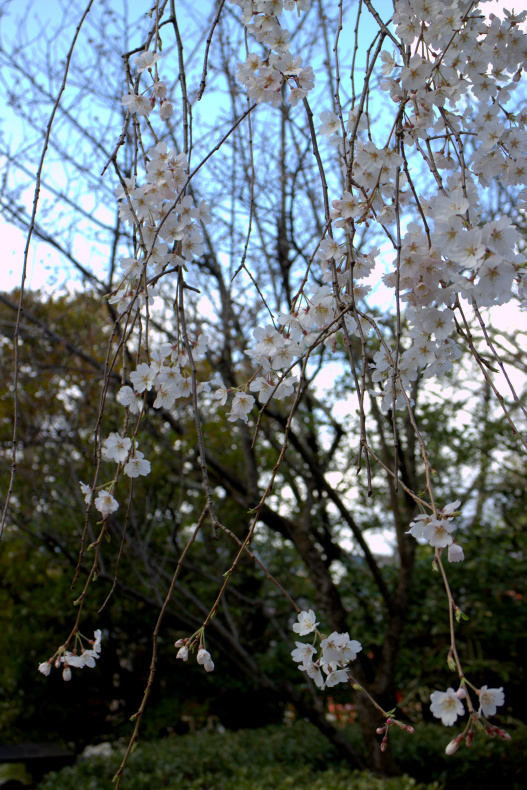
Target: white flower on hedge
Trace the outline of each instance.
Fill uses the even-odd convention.
[[[452,726],[460,715],[464,715],[464,707],[453,688],[448,688],[446,692],[434,691],[431,695],[431,702],[430,709],[433,715],[437,718],[441,718],[442,722],[445,726]]]

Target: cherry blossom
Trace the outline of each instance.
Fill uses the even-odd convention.
[[[479,700],[480,704],[479,709],[479,713],[487,717],[496,715],[497,707],[504,705],[505,699],[502,686],[498,689],[490,689],[485,685],[481,687],[479,694]]]
[[[303,636],[313,632],[318,624],[315,613],[311,608],[309,611],[303,611],[298,614],[298,622],[292,625],[293,630],[300,635]]]
[[[103,448],[104,457],[110,460],[115,460],[117,463],[124,462],[128,456],[132,445],[130,438],[126,437],[122,437],[119,433],[111,433],[104,443]]]
[[[204,669],[208,672],[212,672],[214,669],[214,663],[212,660],[209,652],[203,648],[199,648],[197,656],[197,664],[203,665]]]
[[[137,450],[124,467],[124,473],[130,477],[134,478],[140,476],[144,476],[149,474],[151,469],[150,461],[144,459],[144,454]]]
[[[93,668],[96,666],[96,660],[100,657],[102,634],[101,629],[97,629],[94,633],[94,640],[88,640],[92,647],[86,649],[83,642],[84,638],[77,634],[76,638],[76,642],[80,647],[80,652],[76,649],[73,651],[66,650],[64,646],[59,649],[53,658],[39,664],[38,669],[44,676],[49,676],[53,663],[58,670],[62,665],[63,671],[62,676],[65,681],[71,680],[72,676],[71,668],[82,668],[86,667]]]
[[[433,715],[437,718],[441,718],[442,722],[445,726],[452,726],[459,716],[463,715],[465,711],[463,704],[452,688],[448,688],[446,692],[434,691],[431,695],[431,702],[430,709]]]
[[[138,72],[142,72],[147,69],[149,69],[159,61],[161,57],[161,53],[153,53],[149,51],[146,51],[134,58],[134,64],[137,68]]]
[[[252,408],[255,402],[254,397],[247,393],[242,392],[238,392],[233,399],[232,406],[228,419],[233,422],[240,419],[246,423],[248,420],[248,415]]]
[[[119,504],[115,498],[107,491],[101,491],[97,496],[94,504],[97,510],[101,512],[103,518],[107,518],[110,514],[118,510]]]
[[[93,491],[91,487],[83,482],[79,482],[81,490],[82,495],[83,493],[85,504],[90,504],[92,500],[93,495]]]
[[[311,645],[304,643],[296,642],[297,648],[290,653],[294,662],[301,663],[305,666],[309,665],[312,661],[312,657],[317,653],[316,649]]]
[[[138,368],[129,375],[134,387],[135,392],[140,393],[151,390],[154,383],[155,373],[147,363],[142,363],[136,367]]]
[[[449,562],[455,563],[463,561],[465,558],[463,549],[460,545],[456,543],[452,543],[448,548],[448,558]]]

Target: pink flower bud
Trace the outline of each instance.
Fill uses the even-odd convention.
[[[386,729],[386,727],[384,726],[376,729],[376,733],[380,735],[384,733]]]
[[[461,700],[466,698],[466,692],[464,688],[462,687],[460,687],[456,692],[456,694],[457,698]]]
[[[383,752],[385,752],[387,748],[387,743],[388,742],[384,741],[380,744],[380,750]]]

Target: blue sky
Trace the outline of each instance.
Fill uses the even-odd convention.
[[[16,49],[20,40],[37,44],[42,37],[42,29],[48,33],[54,26],[58,29],[50,54],[57,65],[54,84],[50,88],[51,93],[57,90],[62,71],[61,60],[68,48],[85,3],[79,0],[74,4],[53,0],[34,2],[23,0],[0,3],[0,41],[6,51],[10,47]],[[54,289],[58,283],[74,283],[62,257],[47,244],[35,240],[29,256],[26,286],[33,288]],[[18,285],[20,280],[25,234],[14,226],[0,219],[0,227],[5,255],[1,287],[9,291]],[[147,5],[143,0],[111,0],[110,7],[116,13],[140,21],[134,28],[140,32],[129,44],[130,48],[138,44],[151,23],[142,11]],[[185,42],[188,34],[192,35],[200,28],[205,29],[214,5],[204,0],[187,5],[191,10],[183,13],[180,21]],[[7,106],[1,128],[4,143],[19,147],[26,135],[24,128],[13,112]],[[67,174],[53,156],[48,156],[44,170],[44,178],[59,190],[67,186]],[[93,28],[92,15],[86,20],[75,56],[80,64],[87,50],[87,40],[98,34]],[[378,28],[364,8],[361,26],[361,41],[370,41]],[[95,261],[98,252],[93,246],[83,244],[82,236],[76,242],[75,254],[81,259]],[[98,204],[96,210],[102,222],[113,224],[113,207],[109,210]],[[30,210],[32,199],[31,179],[27,179],[27,187],[19,200]],[[381,0],[374,5],[384,18],[388,18],[392,5],[388,0]],[[508,3],[493,2],[485,4],[485,12],[501,12]],[[215,113],[215,106],[202,102],[196,109],[197,122],[200,112]],[[83,195],[86,211],[94,211],[93,196]],[[509,5],[517,12],[527,5],[527,0],[517,0]],[[75,109],[75,93],[68,94],[69,88],[65,96],[65,102]],[[313,105],[319,112],[330,107],[315,100]],[[118,118],[113,131],[113,140],[117,139],[120,129]],[[41,206],[44,210],[46,194],[43,190]],[[348,65],[344,57],[342,64],[344,74]],[[107,29],[109,35],[112,29],[110,20]],[[233,11],[238,12],[237,7],[231,6]],[[116,46],[122,46],[122,42],[117,42]]]

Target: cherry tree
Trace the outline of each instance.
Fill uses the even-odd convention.
[[[444,590],[450,633],[444,687],[431,693],[430,712],[447,727],[461,724],[445,749],[449,755],[478,735],[509,737],[489,720],[504,703],[503,689],[476,686],[457,647],[456,631],[464,616],[449,583],[449,564],[464,562],[461,521],[471,505],[468,493],[447,501],[422,420],[421,406],[481,385],[496,398],[521,453],[526,449],[525,413],[506,359],[515,356],[492,327],[496,306],[527,306],[522,244],[527,168],[527,113],[519,108],[527,40],[523,29],[527,13],[486,14],[486,4],[459,0],[400,0],[394,3],[312,4],[307,0],[234,0],[208,8],[206,35],[187,39],[192,10],[180,11],[173,0],[158,0],[148,11],[147,25],[133,31],[137,45],[122,52],[121,91],[104,90],[104,137],[82,130],[84,144],[98,148],[105,216],[91,215],[93,238],[102,231],[112,243],[111,265],[104,277],[80,260],[71,237],[60,248],[107,305],[112,324],[101,382],[100,412],[94,431],[93,477],[80,485],[85,511],[77,573],[76,612],[71,632],[38,668],[45,676],[59,669],[67,682],[78,669],[94,667],[101,651],[101,630],[88,639],[83,625],[92,581],[100,575],[108,535],[118,535],[117,566],[132,544],[126,535],[136,484],[151,474],[153,465],[170,467],[181,449],[180,512],[191,514],[177,558],[163,578],[148,684],[116,782],[137,739],[155,675],[157,645],[166,614],[182,590],[194,607],[193,626],[175,642],[174,657],[217,673],[215,649],[231,651],[264,686],[278,688],[358,765],[362,761],[322,714],[319,695],[341,683],[357,693],[373,769],[389,770],[388,737],[391,728],[413,729],[393,713],[390,684],[409,601],[417,542],[429,545],[435,583]],[[263,675],[221,608],[247,560],[276,589],[290,611],[291,657],[313,691],[310,707],[294,687]],[[15,192],[3,204],[4,215],[28,231],[17,328],[23,312],[25,274],[32,236],[51,237],[39,219],[39,193],[46,176],[46,151],[76,159],[64,130],[51,137],[57,117],[74,123],[74,109],[63,101],[92,4],[79,17],[46,129],[30,213]],[[340,590],[336,565],[344,561],[349,543],[360,553],[379,594],[387,621],[379,658],[373,663],[361,634],[355,632]],[[316,589],[317,601],[294,601],[286,579],[274,574],[261,549],[272,537],[293,543]],[[390,585],[363,528],[361,515],[380,501],[390,501],[398,564],[396,584]],[[222,564],[219,586],[211,601],[197,601],[181,577],[202,545]],[[15,406],[11,478],[1,525],[8,525],[17,459],[18,370],[25,351],[15,335]],[[179,437],[176,443],[145,440],[156,418]],[[245,509],[245,523],[227,526],[229,501]],[[352,409],[342,419],[332,384],[339,382]],[[490,218],[488,197],[497,184],[507,195]],[[228,423],[224,449],[214,433],[219,422]],[[225,460],[234,447],[242,459],[235,472]],[[119,414],[119,425],[106,431],[108,409]],[[89,186],[94,173],[72,161]],[[145,555],[146,537],[135,537],[138,554]]]

